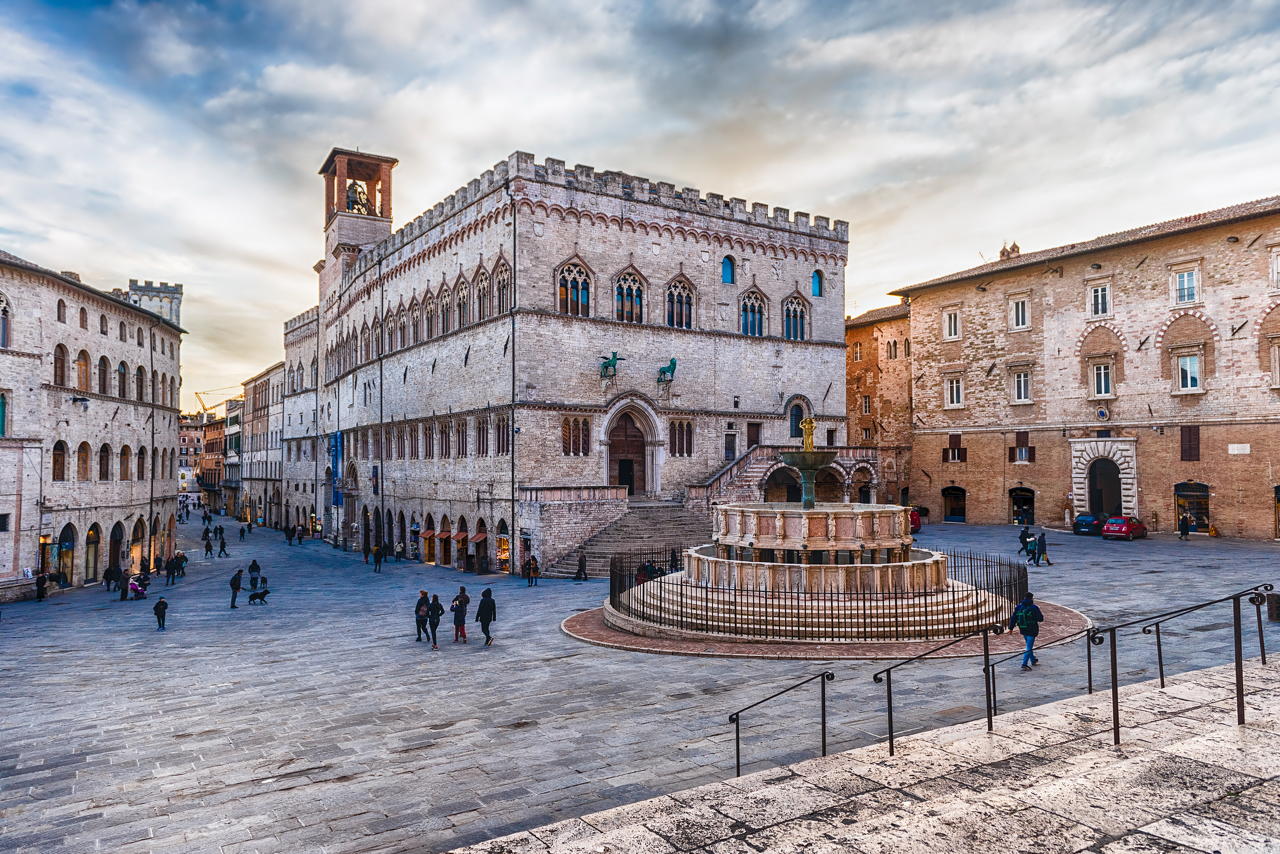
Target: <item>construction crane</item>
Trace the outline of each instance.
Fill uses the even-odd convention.
[[[239,396],[239,394],[233,394],[224,396],[212,404],[206,403],[204,396],[224,391],[233,390],[239,391],[242,387],[238,385],[234,385],[207,390],[200,392],[195,392],[194,394],[201,408],[201,414],[206,413],[227,400],[233,399]]]

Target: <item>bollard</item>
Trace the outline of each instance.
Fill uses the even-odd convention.
[[[1270,593],[1266,595],[1268,620],[1274,622],[1280,622],[1280,593]]]

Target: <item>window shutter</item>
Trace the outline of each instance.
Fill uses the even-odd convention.
[[[1015,431],[1015,445],[1018,447],[1027,447],[1029,444],[1029,431]]]
[[[1028,462],[1035,462],[1036,456],[1036,450],[1034,446],[1028,447]]]
[[[1200,461],[1200,429],[1198,425],[1181,427],[1181,461]]]
[[[1011,446],[1007,448],[1008,454],[1008,462],[1016,462],[1016,450],[1017,450],[1015,446]]]
[[[941,452],[942,456],[942,462],[945,463],[949,461],[949,448],[943,448]]]
[[[967,462],[967,448],[958,448],[959,454],[959,462]]]
[[[953,448],[960,448],[962,438],[961,434],[949,434],[949,443],[948,447]]]

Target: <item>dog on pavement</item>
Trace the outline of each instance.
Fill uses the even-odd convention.
[[[251,593],[247,602],[251,605],[256,604],[264,605],[268,604],[266,598],[270,592],[268,589],[264,588],[261,590]]]

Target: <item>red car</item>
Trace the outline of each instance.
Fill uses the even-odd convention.
[[[917,508],[911,507],[909,512],[910,524],[910,531],[912,534],[919,533],[921,529],[921,517]]]
[[[1114,516],[1108,518],[1102,528],[1101,535],[1104,539],[1111,539],[1122,538],[1130,541],[1136,538],[1147,537],[1147,529],[1145,524],[1135,517]]]

